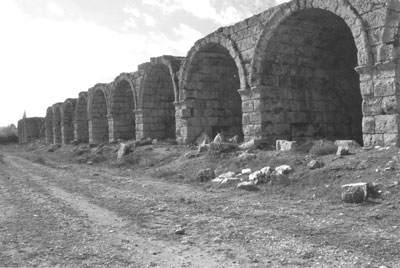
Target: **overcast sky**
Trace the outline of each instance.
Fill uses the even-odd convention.
[[[47,107],[57,102],[62,102],[67,98],[77,98],[79,92],[86,91],[95,84],[111,82],[120,72],[132,72],[137,70],[137,65],[147,61],[152,57],[166,55],[185,56],[195,41],[223,26],[230,25],[288,0],[73,0],[0,0],[0,75],[1,79],[0,112],[0,126],[16,124],[26,110],[27,117],[44,116]]]

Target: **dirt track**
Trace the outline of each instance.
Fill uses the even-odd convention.
[[[186,184],[168,182],[151,178],[144,173],[134,175],[130,172],[87,165],[65,164],[45,165],[34,163],[11,153],[5,153],[5,161],[0,167],[0,267],[197,267],[378,267],[383,264],[392,267],[400,267],[399,232],[395,215],[389,217],[383,226],[379,224],[380,213],[373,213],[377,208],[365,206],[336,206],[322,201],[282,198],[265,192],[251,193]],[[186,227],[186,235],[175,235],[174,230],[180,225]],[[392,202],[383,206],[388,213],[399,205]]]

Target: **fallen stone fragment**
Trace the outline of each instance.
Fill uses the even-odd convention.
[[[344,156],[349,154],[349,149],[347,147],[339,146],[336,154],[339,156]]]
[[[241,174],[250,174],[252,172],[251,169],[247,168],[248,169],[243,169],[241,172]]]
[[[285,185],[289,184],[289,178],[284,174],[280,173],[276,171],[273,171],[270,176],[270,184],[273,185]]]
[[[262,168],[260,171],[266,175],[267,176],[268,176],[275,170],[271,167],[267,166],[267,167]]]
[[[210,144],[211,140],[209,136],[205,133],[203,132],[196,140],[195,144],[199,146],[201,145]]]
[[[239,148],[242,150],[249,150],[256,149],[256,142],[253,138],[252,140],[246,142],[241,144],[240,146],[239,144]]]
[[[362,147],[354,140],[336,140],[335,143],[335,145],[339,147],[340,146],[341,146],[345,148],[354,149],[359,149]]]
[[[224,138],[222,134],[220,133],[218,133],[214,139],[213,142],[216,143],[222,143],[224,140]]]
[[[231,178],[235,176],[235,173],[230,171],[219,175],[218,177],[221,178],[225,179],[226,178]]]
[[[181,227],[179,227],[174,233],[177,235],[184,235],[186,232],[185,228]]]
[[[256,191],[260,189],[252,182],[242,182],[237,185],[237,189],[239,189],[249,191]]]
[[[240,178],[232,177],[234,178],[228,178],[222,179],[222,180],[218,185],[218,187],[228,187],[236,185],[241,182]]]
[[[198,182],[199,181],[202,182],[210,180],[214,178],[215,178],[215,174],[213,170],[209,168],[207,169],[203,169],[198,172],[196,177]]]
[[[118,160],[122,159],[122,157],[130,153],[131,151],[130,147],[127,144],[121,143],[118,151],[117,158]]]
[[[276,166],[275,170],[277,173],[286,175],[292,173],[293,171],[293,169],[288,165],[282,165],[277,167]]]
[[[342,185],[341,188],[342,191],[341,196],[342,201],[346,203],[361,203],[367,200],[367,199],[369,195],[368,188],[368,183],[362,182],[360,183],[355,183]]]
[[[249,175],[249,181],[251,181],[255,183],[256,184],[265,183],[269,181],[269,175],[261,171],[255,171]]]
[[[215,237],[213,240],[214,243],[222,243],[222,238],[218,237]]]
[[[297,147],[297,143],[296,141],[278,140],[276,142],[276,150],[279,151],[295,151]]]
[[[318,161],[319,160],[311,160],[307,166],[310,169],[315,169],[323,167],[323,163]]]

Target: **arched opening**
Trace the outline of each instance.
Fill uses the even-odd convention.
[[[45,127],[45,134],[46,142],[47,144],[51,144],[54,142],[53,137],[53,111],[52,107],[50,107],[46,110]]]
[[[73,107],[70,101],[66,101],[64,105],[64,111],[62,121],[62,138],[63,144],[69,144],[74,139],[74,135],[73,116]]]
[[[343,19],[329,11],[318,9],[306,9],[294,13],[284,20],[276,29],[264,50],[261,68],[262,83],[265,87],[261,99],[262,134],[264,138],[274,140],[282,138],[296,140],[328,138],[326,139],[354,139],[362,144],[362,114],[361,107],[362,101],[359,76],[355,70],[357,63],[357,48],[351,30]]]
[[[84,143],[88,142],[89,136],[88,130],[87,105],[87,97],[86,93],[81,93],[79,96],[76,107],[75,112],[74,133],[75,140],[80,143],[82,142]]]
[[[61,109],[59,105],[55,105],[53,111],[53,128],[54,132],[53,133],[54,143],[57,144],[61,144],[62,142],[61,122]]]
[[[192,121],[188,127],[188,132],[190,127],[194,129],[193,134],[198,135],[204,132],[213,137],[218,133],[222,133],[228,137],[238,135],[241,140],[243,138],[242,121],[242,105],[241,98],[238,92],[240,88],[240,80],[237,65],[227,49],[218,44],[212,43],[208,43],[201,48],[192,59],[189,68],[189,72],[186,78],[184,89],[186,92],[186,100],[193,100]]]
[[[175,138],[175,133],[176,129],[175,124],[175,109],[174,104],[175,96],[172,78],[169,70],[167,66],[163,64],[156,64],[151,66],[145,78],[142,100],[142,104],[143,126],[144,132],[153,138],[165,139],[166,138]]]
[[[121,139],[135,139],[135,122],[134,109],[135,111],[134,102],[133,90],[128,81],[122,80],[117,83],[111,103],[111,117],[112,123],[109,125],[113,128],[110,132],[113,134],[112,140]]]
[[[109,141],[109,133],[107,113],[107,106],[105,97],[104,93],[100,90],[96,90],[94,93],[91,112],[90,117],[91,115],[91,135],[92,141],[90,142],[97,144],[107,142]]]

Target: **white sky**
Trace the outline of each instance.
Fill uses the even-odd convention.
[[[223,26],[230,25],[287,0],[113,0],[0,0],[0,126],[16,124],[26,109],[27,117],[40,116],[44,118],[47,107],[57,102],[63,102],[67,98],[77,98],[79,92],[85,91],[97,83],[109,83],[122,72],[132,72],[137,70],[137,65],[148,61],[150,57],[165,55],[185,56],[195,41]]]

